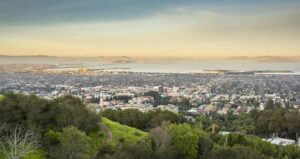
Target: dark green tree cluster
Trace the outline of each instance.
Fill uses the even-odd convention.
[[[144,93],[144,96],[150,96],[154,98],[154,104],[153,102],[154,107],[158,106],[159,105],[164,105],[169,104],[170,100],[170,97],[163,97],[156,91],[151,91]]]
[[[180,102],[175,105],[178,105],[179,106],[179,110],[184,111],[186,111],[192,108],[192,106],[189,99],[183,98]]]
[[[112,99],[109,100],[121,100],[125,103],[128,103],[129,100],[133,98],[130,96],[122,95],[124,96],[113,96]]]
[[[300,130],[300,113],[298,109],[285,109],[283,108],[279,105],[276,104],[271,107],[268,107],[264,110],[259,112],[255,110],[254,110],[248,114],[242,115],[234,122],[233,128],[237,128],[242,130],[246,130],[249,134],[253,134],[264,137],[269,137],[273,134],[275,134],[279,136],[279,137],[288,138],[296,140],[298,139]],[[235,130],[237,129],[232,129]]]
[[[150,91],[143,94],[146,96],[150,96],[154,98],[154,104],[153,102],[154,107],[158,106],[159,105],[166,105],[171,103],[177,105],[181,111],[186,111],[192,108],[192,106],[189,99],[183,98],[179,101],[175,101],[171,102],[171,97],[167,96],[168,97],[162,97],[160,93],[159,95],[159,92],[155,91]]]
[[[204,130],[209,130],[213,124],[218,125],[220,130],[235,132],[238,132],[244,134],[252,134],[263,137],[269,137],[276,133],[279,137],[288,138],[296,140],[298,139],[300,130],[300,113],[299,109],[287,108],[282,108],[279,104],[274,102],[270,100],[266,105],[266,109],[262,111],[253,110],[249,113],[239,115],[235,115],[231,112],[225,115],[220,115],[216,113],[212,113],[208,115],[201,115],[196,118],[198,122]]]
[[[126,144],[115,146],[107,144],[99,149],[98,158],[117,159],[272,159],[283,159],[281,158],[298,159],[300,156],[300,149],[295,146],[290,146],[280,147],[272,144],[257,137],[238,134],[231,134],[223,136],[206,132],[199,128],[186,123],[182,124],[178,124],[164,125],[151,129],[149,133],[149,138],[138,142],[139,143]]]
[[[147,131],[149,135],[136,142],[124,142],[120,141],[116,143],[109,141],[102,142],[92,141],[90,134],[97,132],[99,135],[99,126],[101,118],[96,114],[88,110],[84,104],[79,99],[72,96],[65,96],[52,100],[45,100],[33,95],[28,96],[17,94],[6,94],[0,102],[0,142],[7,141],[1,144],[0,153],[0,158],[3,158],[3,153],[10,153],[11,147],[21,147],[18,143],[10,145],[10,135],[1,132],[8,132],[9,129],[13,130],[17,127],[21,127],[28,134],[37,136],[41,145],[40,149],[45,152],[46,158],[55,159],[170,159],[280,159],[284,158],[293,159],[300,159],[300,148],[294,145],[284,146],[277,146],[263,140],[255,135],[267,136],[271,133],[277,133],[282,136],[297,136],[299,131],[299,111],[292,109],[283,109],[279,105],[269,102],[267,108],[263,111],[259,112],[254,110],[250,113],[237,116],[231,112],[224,116],[216,114],[210,114],[210,116],[198,116],[196,123],[187,123],[182,115],[175,114],[171,112],[159,110],[151,111],[144,113],[134,109],[122,110],[105,110],[102,115],[112,120],[120,123]],[[36,143],[36,138],[31,138],[34,140],[28,140],[26,135],[19,135],[23,137],[20,143],[27,146],[31,143]],[[217,133],[218,130],[230,130],[234,133],[222,136]],[[26,155],[19,155],[21,159]],[[4,131],[1,129],[8,129]]]
[[[279,104],[273,104],[271,103],[273,102],[269,103],[264,111],[258,112],[254,111],[252,112],[255,126],[256,127],[255,132],[256,135],[264,136],[268,136],[271,134],[276,134],[281,137],[295,139],[293,140],[297,140],[299,136],[300,128],[300,113],[299,109],[286,108],[286,109],[282,108]]]
[[[154,111],[142,112],[138,110],[134,109],[127,109],[125,110],[106,110],[101,113],[102,116],[106,117],[111,120],[116,121],[122,124],[137,128],[143,130],[148,130],[157,126],[160,126],[163,121],[167,121],[173,123],[180,123],[184,122],[184,117],[181,115],[176,114],[169,111],[155,110]]]
[[[20,127],[25,130],[32,131],[35,135],[40,137],[42,148],[46,151],[46,155],[51,158],[59,158],[55,154],[60,156],[60,158],[80,159],[87,154],[91,153],[89,149],[88,142],[90,142],[86,134],[95,131],[99,129],[99,123],[101,120],[100,116],[88,110],[81,100],[69,95],[52,100],[46,100],[33,95],[26,96],[26,95],[8,93],[4,95],[4,97],[0,102],[0,124],[5,126],[5,129],[13,129],[16,127]]]

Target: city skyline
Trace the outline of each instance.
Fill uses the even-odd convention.
[[[277,0],[249,1],[242,0],[208,1],[197,1],[193,0],[185,1],[176,0],[172,1],[147,1],[143,0],[137,1],[133,0],[97,1],[41,1],[33,0],[27,1],[12,0],[0,2],[0,55],[27,55],[68,56],[90,56],[116,56],[195,57],[220,57],[247,56],[251,57],[260,56],[300,56],[299,36],[300,20],[299,2],[295,0],[281,1]]]

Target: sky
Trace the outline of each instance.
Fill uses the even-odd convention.
[[[0,55],[38,55],[61,56],[141,56],[200,57],[258,56],[300,56],[300,0],[295,0],[0,0]]]

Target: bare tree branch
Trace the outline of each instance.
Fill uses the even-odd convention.
[[[39,142],[38,138],[30,131],[22,129],[22,128],[17,127],[10,131],[6,131],[6,135],[3,135],[0,139],[0,153],[2,153],[6,159],[19,159],[26,156],[28,154],[34,152],[38,148]],[[3,131],[3,129],[0,130]]]

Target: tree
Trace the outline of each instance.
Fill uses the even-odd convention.
[[[155,152],[154,157],[151,158],[158,159],[181,159],[180,155],[171,145],[167,145],[169,146],[163,147],[157,151]]]
[[[155,144],[155,145],[156,150],[160,150],[158,149],[165,147],[170,143],[171,139],[170,135],[167,132],[167,131],[160,127],[156,127],[156,128],[150,130],[150,135],[152,138]]]
[[[300,129],[300,114],[299,110],[295,109],[296,110],[293,110],[289,112],[288,111],[286,117],[288,130],[289,131],[289,135],[296,140],[298,140]]]
[[[247,140],[246,139],[243,135],[237,134],[230,134],[225,136],[224,137],[225,143],[223,143],[227,146],[232,146],[230,147],[237,145],[242,145],[247,146],[248,144]]]
[[[184,117],[181,115],[179,115],[169,111],[156,110],[154,111],[150,111],[147,113],[150,119],[150,123],[149,124],[150,128],[153,128],[159,126],[165,121],[167,121],[173,123],[182,123],[184,121]]]
[[[152,153],[152,152],[151,148],[147,142],[148,141],[141,141],[135,144],[126,144],[121,147],[114,155],[113,158],[116,159],[151,159]]]
[[[248,147],[237,145],[238,146],[230,147],[214,147],[212,151],[210,151],[210,152],[206,158],[213,159],[250,159],[261,159],[266,158],[258,152],[249,147]]]
[[[186,111],[190,109],[191,109],[192,106],[189,99],[183,98],[185,99],[183,99],[178,103],[180,111],[181,110],[182,111]]]
[[[106,110],[101,113],[101,115],[110,119],[111,120],[119,122],[119,123],[133,127],[144,130],[148,130],[155,127],[160,126],[164,121],[168,121],[172,123],[181,123],[184,121],[184,117],[181,115],[179,115],[169,111],[164,111],[160,110],[150,111],[144,113],[136,109],[127,109],[125,110]]]
[[[287,156],[287,158],[292,159],[299,159],[300,155],[300,151],[299,147],[298,147],[294,145],[289,145],[284,147],[283,146],[283,151],[282,156]]]
[[[60,136],[59,143],[60,141],[60,145],[57,148],[56,153],[52,154],[55,155],[51,157],[55,158],[72,159],[81,159],[90,158],[89,152],[90,150],[90,138],[84,133],[79,130],[75,127],[73,126],[69,126],[71,127],[64,128]]]
[[[101,119],[97,114],[88,110],[84,104],[79,99],[69,95],[58,98],[54,100],[49,101],[38,97],[34,95],[30,95],[28,96],[20,94],[5,94],[5,98],[0,101],[0,122],[5,123],[10,129],[14,128],[18,125],[22,125],[24,128],[29,129],[35,133],[41,135],[46,132],[50,129],[60,131],[65,127],[72,125],[77,127],[81,130],[89,132],[97,129],[98,127],[97,123],[99,123]]]
[[[271,99],[269,99],[265,107],[265,109],[273,109],[275,106],[274,101]]]
[[[232,129],[235,131],[244,133],[245,134],[253,134],[255,130],[255,126],[254,119],[249,115],[251,114],[243,114],[239,116],[238,119],[237,119],[233,121],[233,125]]]
[[[285,112],[283,108],[277,107],[279,108],[275,108],[271,115],[270,117],[269,115],[269,124],[268,126],[269,132],[280,134],[281,132],[281,135],[284,130],[285,130],[286,126]]]
[[[277,151],[276,149],[277,147],[269,142],[265,141],[264,142],[261,138],[253,136],[248,136],[246,139],[249,146],[253,148],[255,150],[267,156],[271,156],[275,157],[276,155],[276,151]]]
[[[81,102],[79,98],[74,97],[70,95],[68,95],[58,98],[51,102],[51,105],[47,108],[48,110],[45,114],[46,118],[44,123],[48,125],[48,128],[56,130],[60,130],[64,128],[72,125],[76,127],[81,130],[88,132],[95,130],[99,128],[98,124],[101,120],[99,116],[95,113],[86,108],[86,106]]]
[[[42,132],[44,128],[41,128],[40,123],[42,121],[43,115],[43,108],[45,108],[49,103],[45,100],[38,97],[34,95],[27,96],[20,94],[16,94],[8,93],[10,94],[5,94],[5,98],[4,99],[0,101],[0,121],[6,124],[9,129],[13,129],[17,127],[18,126],[22,125],[22,127],[26,129],[30,129],[36,133]]]
[[[201,136],[199,137],[198,146],[199,150],[198,151],[198,155],[200,159],[202,156],[206,156],[207,153],[213,148],[213,144],[214,144],[212,140],[207,136]]]
[[[102,143],[101,143],[99,148],[98,149],[96,156],[96,159],[110,158],[115,152],[116,151],[116,147],[112,145],[107,143],[108,142],[104,142]]]
[[[199,128],[205,130],[209,128],[211,124],[211,120],[207,117],[209,116],[204,115],[200,115],[196,117],[196,122]]]
[[[33,152],[36,151],[39,146],[39,141],[37,137],[30,131],[22,129],[18,127],[17,127],[10,131],[8,130],[6,135],[0,138],[0,153],[2,153],[5,158],[6,159],[20,159]]]
[[[143,94],[146,96],[150,96],[154,98],[154,104],[153,102],[154,107],[159,106],[157,105],[162,105],[169,104],[170,98],[171,97],[161,97],[161,95],[156,91],[150,91]]]
[[[181,124],[179,125],[171,125],[169,128],[169,134],[171,135],[172,139],[172,145],[174,148],[179,154],[181,158],[188,159],[193,159],[197,158],[199,136],[201,132],[197,129],[193,129],[190,125],[186,124]]]

